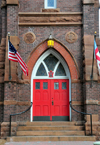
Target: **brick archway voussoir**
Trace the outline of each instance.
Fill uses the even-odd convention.
[[[79,73],[77,65],[74,58],[68,49],[63,46],[60,42],[54,41],[54,49],[60,53],[61,55],[65,60],[68,66],[70,71],[72,81],[73,80],[77,80],[79,77]],[[31,76],[33,68],[34,68],[35,64],[41,55],[48,49],[47,44],[47,40],[42,43],[32,51],[29,58],[27,62],[28,72],[28,76],[25,76],[24,74],[23,79],[25,80],[31,81],[29,80],[31,80]]]

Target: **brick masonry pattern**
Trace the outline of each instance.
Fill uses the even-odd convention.
[[[39,44],[43,41],[49,37],[49,36],[51,32],[54,38],[55,38],[64,44],[70,51],[73,55],[78,65],[80,75],[80,79],[83,79],[83,73],[82,60],[83,62],[82,53],[82,44],[83,30],[82,26],[57,26],[53,27],[49,26],[45,26],[37,27],[38,26],[32,27],[19,27],[18,29],[18,12],[41,12],[41,8],[44,8],[44,0],[38,1],[34,0],[30,0],[26,1],[20,0],[19,3],[19,9],[18,6],[7,6],[7,32],[6,29],[6,10],[2,8],[2,16],[3,14],[2,20],[2,24],[4,24],[2,27],[2,35],[4,38],[9,30],[12,36],[13,35],[18,35],[20,39],[19,52],[25,62],[30,54],[34,49]],[[31,94],[30,88],[30,84],[27,84],[5,83],[4,88],[5,89],[4,96],[4,100],[30,101],[30,92]],[[90,83],[86,83],[84,86],[80,83],[73,83],[71,93],[72,91],[72,100],[78,101],[82,101],[86,100],[85,95],[90,98],[94,99],[94,97],[99,100],[99,96],[95,94],[99,94],[99,89],[100,85],[96,83],[93,83],[94,87],[92,95],[90,97],[91,89],[87,87],[89,87]],[[97,17],[94,18],[94,11],[93,5],[85,5],[84,7],[83,5],[84,21],[84,34],[90,34],[92,35],[94,31],[94,23],[93,19],[97,19]],[[73,1],[65,0],[64,1],[58,0],[57,3],[57,7],[61,9],[59,10],[62,12],[81,12],[82,10],[82,1],[80,0]],[[8,121],[9,119],[9,115],[10,113],[14,113],[25,110],[28,106],[24,106],[10,105],[9,106],[5,105],[4,108],[4,121]],[[70,31],[74,31],[78,36],[78,40],[73,44],[69,44],[65,39],[65,34]],[[24,41],[24,34],[31,30],[36,36],[36,41],[32,44],[26,44]],[[13,121],[16,121],[29,120],[30,116],[30,112],[27,112],[27,113],[21,116],[13,117]],[[91,105],[85,107],[88,107],[88,112],[90,109],[90,111],[94,109],[94,113],[98,112],[99,114],[99,106],[93,105],[92,105]],[[78,115],[72,111],[72,120],[82,120],[82,116],[78,114]],[[22,74],[22,72],[20,66],[18,66],[18,76],[21,80]],[[75,106],[75,109],[82,111],[84,110],[84,106]],[[3,84],[1,84],[1,87],[3,91]],[[98,87],[98,90],[96,90],[96,87]],[[86,94],[84,94],[84,91],[86,91]],[[98,12],[96,11],[95,11],[96,14]],[[2,101],[2,96],[1,98],[0,98]],[[95,10],[97,10],[96,7]]]

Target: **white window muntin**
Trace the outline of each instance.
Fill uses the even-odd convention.
[[[66,73],[66,76],[57,76],[53,75],[55,76],[52,78],[53,80],[54,78],[57,79],[57,78],[62,79],[69,78],[70,77],[70,73],[68,67],[67,65],[66,67],[66,64],[64,60],[62,59],[58,53],[51,49],[48,50],[50,51],[46,51],[40,58],[36,63],[35,68],[34,66],[34,71],[33,75],[34,79],[37,78],[41,79],[41,76],[36,76],[36,74],[40,64],[40,62],[43,63],[47,72],[47,75],[49,71],[48,70],[48,69],[45,64],[43,60],[50,54],[52,54],[59,60],[54,70],[54,74],[55,74],[57,68],[60,63],[62,64]],[[49,77],[49,75],[45,76],[42,76],[42,80],[44,77],[46,79],[52,79],[50,78]]]
[[[53,5],[51,6],[48,5],[50,0],[43,0],[45,1],[44,4],[45,9],[49,9],[56,8],[57,3],[56,0],[53,0]]]

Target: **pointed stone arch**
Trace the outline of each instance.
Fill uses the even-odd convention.
[[[73,56],[70,51],[69,51],[67,47],[66,47],[60,42],[55,39],[54,40],[54,49],[58,52],[59,52],[62,57],[63,57],[69,68],[70,74],[71,74],[71,78],[72,80],[76,80],[79,79],[80,75],[79,77],[79,72],[77,64]],[[26,80],[30,81],[31,80],[31,76],[33,68],[38,59],[45,51],[49,49],[47,46],[47,39],[44,41],[35,48],[31,53],[27,61],[28,72],[28,76],[23,75],[23,79]]]

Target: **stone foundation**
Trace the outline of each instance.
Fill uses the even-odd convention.
[[[1,138],[4,139],[8,137],[9,135],[9,122],[2,122],[1,125]],[[15,136],[16,134],[17,126],[20,125],[26,125],[26,122],[12,122],[11,125],[11,136]]]

